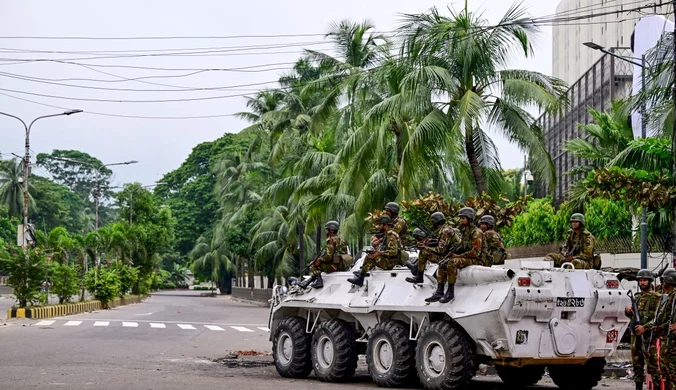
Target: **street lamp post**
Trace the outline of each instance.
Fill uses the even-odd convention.
[[[598,50],[613,57],[630,63],[640,67],[641,69],[641,88],[643,88],[645,84],[645,69],[646,63],[645,58],[645,54],[642,55],[640,63],[636,62],[629,58],[618,55],[607,50],[603,47],[593,42],[585,42],[584,45],[594,50]],[[645,269],[648,267],[647,260],[647,211],[645,207],[642,207],[642,211],[640,227],[641,250],[640,259],[640,265],[641,269]],[[647,122],[645,102],[643,100],[641,108],[641,137],[645,139],[647,137],[646,128],[646,120]]]
[[[0,114],[6,116],[19,120],[23,124],[25,131],[25,144],[24,167],[24,187],[23,196],[24,200],[23,219],[23,246],[27,248],[27,243],[26,236],[28,228],[28,217],[29,195],[30,156],[30,132],[33,125],[38,120],[51,117],[62,116],[68,116],[74,114],[83,112],[83,110],[76,109],[74,110],[70,110],[60,113],[41,116],[36,118],[27,125],[25,121],[18,117],[1,111]]]

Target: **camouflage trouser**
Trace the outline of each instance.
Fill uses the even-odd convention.
[[[316,276],[322,273],[322,272],[326,273],[330,273],[334,272],[339,271],[340,264],[336,264],[331,260],[326,262],[321,262],[318,266],[314,266],[314,264],[311,268],[311,273]]]
[[[418,269],[419,273],[424,272],[425,268],[427,262],[434,263],[438,263],[442,259],[438,256],[423,248],[418,259]],[[439,266],[437,272],[437,282],[440,284],[445,284],[447,279],[447,274],[445,266]]]
[[[563,255],[559,253],[549,253],[545,258],[546,261],[548,258],[554,261],[554,267],[561,267],[563,263],[568,262]],[[592,262],[576,258],[569,262],[571,262],[574,266],[575,269],[592,269]]]
[[[661,379],[660,370],[658,364],[657,348],[656,344],[657,340],[654,340],[649,349],[647,347],[647,357],[644,353],[640,345],[637,345],[638,337],[632,335],[631,340],[631,351],[634,376],[634,382],[641,383],[645,382],[645,374],[644,365],[647,365],[647,371],[652,377],[653,383],[659,383]],[[649,339],[649,334],[645,334],[644,337],[646,348]]]
[[[666,345],[667,341],[667,337],[661,339],[660,363],[661,375],[665,382],[665,389],[670,390],[676,390],[676,342],[676,338],[674,338],[669,342],[669,346]]]
[[[367,272],[376,267],[385,270],[392,270],[395,266],[399,264],[399,257],[390,258],[383,256],[379,256],[375,257],[367,256],[364,260],[362,267],[362,271]]]
[[[446,263],[446,267],[448,282],[450,284],[455,284],[457,280],[458,270],[471,265],[482,265],[479,259],[465,258],[452,258]]]

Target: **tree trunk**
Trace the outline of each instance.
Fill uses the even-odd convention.
[[[248,288],[254,288],[255,275],[254,274],[253,267],[254,269],[253,259],[248,259]]]
[[[484,192],[487,193],[488,191],[484,178],[483,172],[479,162],[477,156],[473,141],[472,132],[470,129],[468,129],[465,136],[466,151],[468,159],[472,172],[475,181],[477,192],[480,197]]]
[[[316,235],[316,251],[315,256],[318,257],[320,253],[321,249],[321,245],[322,233],[321,225],[319,225],[317,226]]]
[[[403,158],[403,152],[404,146],[400,136],[401,135],[401,131],[398,125],[395,121],[392,121],[389,130],[394,134],[395,140],[396,153],[397,167],[400,169]],[[399,169],[396,170],[399,171]]]
[[[297,227],[298,231],[298,252],[299,260],[298,258],[299,266],[299,270],[301,270],[306,267],[305,266],[305,250],[304,233],[305,227],[303,223],[299,223]]]
[[[267,290],[268,289],[272,289],[274,286],[274,277],[270,276],[268,276]]]
[[[264,275],[262,271],[261,271],[259,275],[260,279],[260,288],[264,288]]]
[[[219,278],[218,285],[219,290],[221,295],[228,295],[232,293],[232,280],[233,274],[230,272],[226,272]]]

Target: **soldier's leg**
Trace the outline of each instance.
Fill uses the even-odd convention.
[[[572,264],[574,265],[575,269],[590,269],[592,268],[592,264],[588,261],[579,259],[575,258],[577,259],[573,259]]]
[[[448,274],[446,266],[439,266],[437,270],[437,282],[442,285],[446,284],[448,279]]]
[[[363,273],[367,273],[368,272],[377,265],[375,260],[373,257],[367,256],[364,260],[361,269]]]
[[[676,345],[671,342],[669,346],[663,345],[661,352],[661,358],[660,362],[662,369],[662,376],[665,381],[665,390],[676,390]]]
[[[646,358],[647,360],[647,368],[648,374],[650,374],[652,378],[653,384],[654,382],[656,388],[659,388],[659,384],[661,380],[661,376],[660,369],[658,364],[657,343],[656,341],[653,341],[652,345],[651,345]]]
[[[473,264],[472,260],[468,258],[454,258],[448,261],[446,268],[448,277],[448,284],[455,284],[457,280],[458,270]]]
[[[560,267],[565,261],[565,259],[563,255],[559,253],[550,253],[545,256],[544,260],[549,260],[554,261],[554,266],[556,267]]]
[[[418,258],[418,271],[421,275],[424,272],[426,265],[430,258],[429,253],[427,250],[423,249],[420,253],[420,255]]]
[[[639,383],[645,383],[644,360],[643,353],[637,344],[637,340],[636,336],[631,336],[631,349],[632,367],[634,374],[634,382]]]

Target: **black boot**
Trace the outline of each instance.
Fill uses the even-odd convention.
[[[435,302],[440,300],[444,295],[444,284],[439,283],[437,286],[437,289],[433,295],[425,299],[426,302]]]
[[[353,271],[353,274],[358,277],[360,276],[362,271],[361,270],[360,268],[359,270]]]
[[[348,281],[349,282],[352,284],[359,286],[357,287],[362,287],[366,273],[362,271],[360,271],[359,274],[352,278],[349,278]]]
[[[309,286],[312,287],[314,289],[318,289],[323,287],[323,280],[321,274],[316,276],[314,282]]]
[[[643,382],[636,382],[636,390],[643,390]],[[659,385],[660,384],[656,385],[659,386]]]
[[[405,278],[406,281],[410,283],[417,284],[422,284],[423,282],[423,277],[422,273],[418,273],[413,276],[414,277],[409,277]]]
[[[453,300],[454,298],[454,284],[449,283],[446,292],[443,297],[438,301],[441,303],[447,303]]]
[[[416,263],[412,262],[407,262],[406,261],[405,266],[411,271],[412,275],[417,276],[417,275],[419,272],[417,266],[418,266],[416,261]]]
[[[314,281],[315,277],[315,275],[312,275],[311,277],[305,280],[300,282],[297,284],[300,288],[304,289],[308,287],[310,284],[310,283]]]

